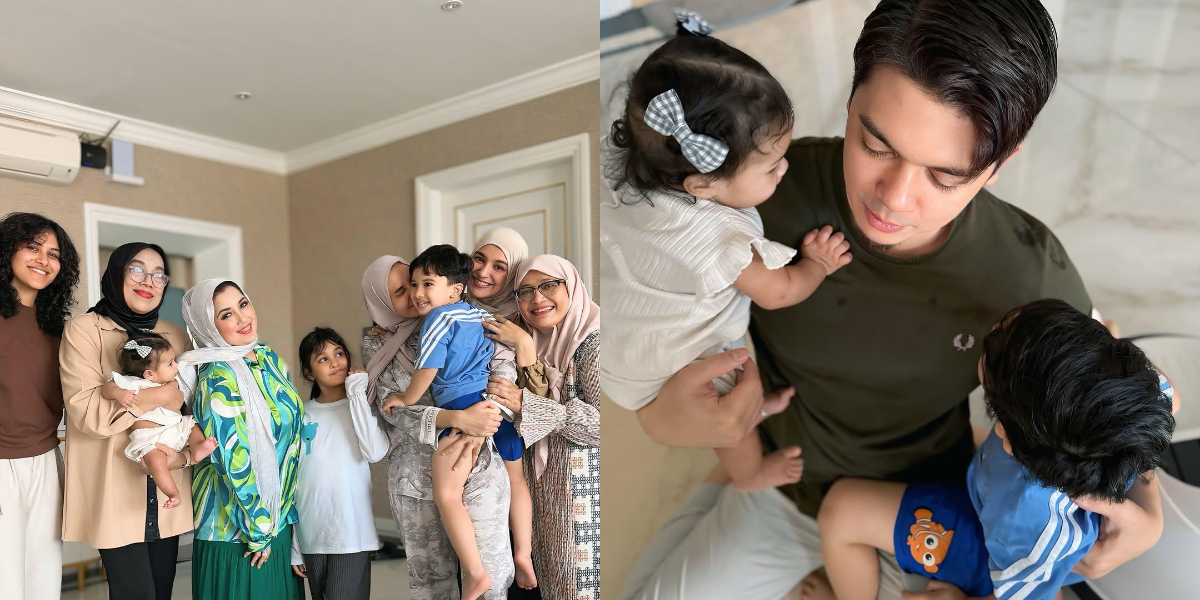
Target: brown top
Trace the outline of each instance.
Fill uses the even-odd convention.
[[[35,308],[18,304],[16,314],[9,318],[0,317],[0,416],[0,459],[12,459],[34,457],[50,451],[58,446],[57,429],[63,414],[63,398],[59,380],[58,352],[60,339],[42,332],[38,327]]]
[[[127,411],[118,403],[102,398],[100,389],[117,369],[117,351],[129,339],[125,331],[110,319],[92,312],[71,319],[65,326],[60,351],[62,393],[66,400],[67,430],[63,541],[85,541],[99,549],[109,549],[145,541],[147,522],[147,476],[136,463],[125,457],[124,451],[129,442],[129,429],[141,411]],[[158,534],[164,538],[182,534],[193,530],[191,496],[191,468],[171,472],[181,493],[182,505],[169,509],[160,509],[167,497],[158,491]],[[169,340],[178,355],[192,347],[182,328],[160,319],[154,331]]]

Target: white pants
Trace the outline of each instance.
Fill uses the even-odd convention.
[[[736,598],[740,600],[779,600],[795,587],[804,576],[822,565],[817,524],[814,519],[802,514],[777,488],[742,493],[730,486],[703,483],[675,516],[660,530],[635,563],[622,593],[622,600],[696,600]],[[880,600],[897,600],[906,578],[892,555],[880,553]],[[922,590],[925,580],[919,579],[911,584]]]
[[[4,600],[57,600],[60,596],[63,575],[62,564],[61,520],[63,501],[61,476],[63,472],[61,455],[57,448],[37,457],[14,459],[0,459],[0,571],[0,597]]]

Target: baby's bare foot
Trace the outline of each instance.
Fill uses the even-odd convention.
[[[217,440],[213,437],[209,437],[196,447],[191,449],[192,458],[193,462],[198,462],[211,454],[217,448]]]
[[[794,446],[778,450],[764,457],[758,471],[740,479],[735,478],[734,483],[735,488],[741,491],[753,491],[772,488],[798,482],[802,474],[803,468],[803,460],[800,456],[801,448]]]
[[[491,589],[492,585],[492,579],[488,573],[485,571],[476,577],[464,572],[463,576],[462,591],[461,596],[462,600],[476,600]]]
[[[522,555],[518,555],[514,557],[515,574],[515,579],[518,586],[527,590],[537,587],[537,581],[530,554],[527,553]]]

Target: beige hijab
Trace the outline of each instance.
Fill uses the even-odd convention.
[[[423,318],[404,318],[394,312],[390,298],[391,292],[386,285],[391,268],[399,262],[408,266],[409,262],[397,256],[387,255],[378,258],[367,267],[361,282],[362,291],[367,310],[374,323],[388,330],[384,335],[384,345],[372,358],[366,367],[369,379],[368,398],[374,399],[376,394],[376,383],[379,376],[395,357],[399,357],[406,368],[411,372],[415,369],[416,356],[407,343],[412,334],[420,328]]]
[[[494,245],[501,250],[509,264],[508,278],[504,286],[492,296],[487,298],[476,298],[475,303],[494,315],[498,315],[507,318],[515,317],[518,312],[518,307],[513,292],[519,279],[515,276],[521,264],[528,258],[528,246],[522,236],[514,230],[509,228],[497,228],[488,231],[481,237],[476,246],[476,251],[487,245]]]
[[[574,265],[562,257],[551,255],[541,255],[523,262],[513,278],[514,286],[519,284],[530,271],[538,271],[555,278],[564,279],[569,303],[566,316],[552,329],[542,330],[527,324],[538,354],[543,361],[549,385],[549,397],[561,404],[567,401],[564,394],[565,376],[576,351],[586,338],[600,329],[600,308],[591,299]],[[543,438],[535,444],[534,461],[534,471],[536,478],[540,476],[545,467],[548,455],[548,442]]]

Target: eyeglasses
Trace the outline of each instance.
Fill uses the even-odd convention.
[[[553,279],[541,283],[535,287],[524,287],[516,289],[514,294],[520,302],[531,302],[534,298],[535,292],[539,292],[542,296],[548,298],[557,292],[560,286],[566,283],[566,279]]]
[[[153,286],[157,288],[165,288],[171,278],[164,273],[150,273],[143,268],[135,265],[131,265],[127,267],[131,280],[136,283],[144,283],[148,275],[151,278]]]

